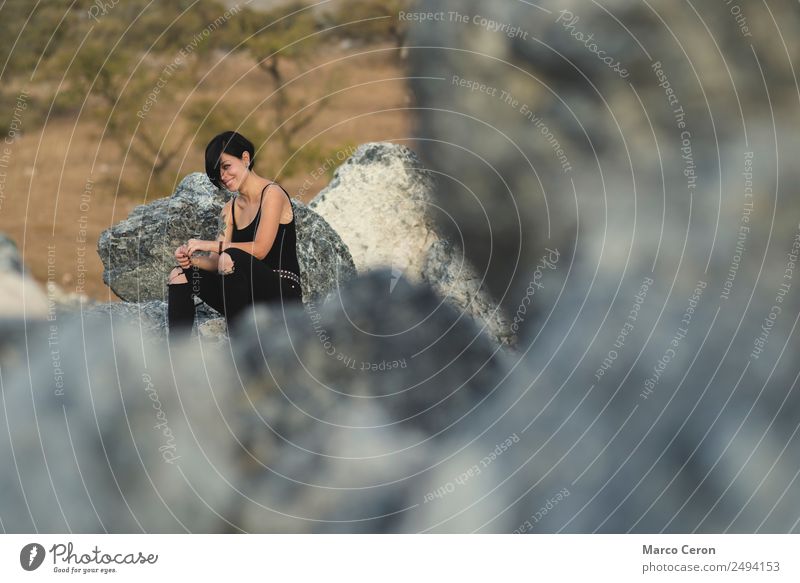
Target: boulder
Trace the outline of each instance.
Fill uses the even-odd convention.
[[[160,300],[150,300],[141,302],[119,302],[97,303],[86,308],[82,312],[85,317],[90,317],[104,316],[112,321],[119,321],[137,325],[146,335],[158,337],[166,337],[168,328],[167,323],[167,302]],[[217,340],[223,340],[227,334],[227,327],[224,317],[201,301],[195,299],[195,324],[201,337]]]
[[[389,292],[390,270],[376,270],[344,284],[331,302],[289,306],[282,310],[261,306],[242,325],[242,333],[224,341],[226,350],[204,350],[199,336],[166,342],[137,322],[98,312],[83,320],[76,312],[59,318],[56,336],[44,321],[28,325],[0,319],[0,370],[4,370],[4,401],[7,415],[0,416],[0,463],[17,471],[0,472],[0,512],[6,532],[132,532],[367,532],[400,531],[406,513],[425,503],[409,495],[444,458],[439,443],[461,435],[465,445],[481,431],[472,421],[509,369],[507,358],[474,323],[446,304],[429,286],[399,278]],[[23,338],[30,356],[30,367],[21,359]],[[54,376],[52,349],[58,350],[59,372]]]
[[[17,317],[42,318],[47,315],[51,300],[39,284],[26,272],[16,244],[6,236],[0,233],[0,296],[4,299],[0,304],[0,317]]]
[[[416,126],[426,132],[417,151],[432,174],[458,178],[458,188],[434,191],[440,229],[454,240],[463,237],[465,254],[519,327],[517,360],[507,380],[475,420],[486,434],[465,449],[459,436],[441,446],[454,455],[431,472],[417,495],[435,492],[481,460],[479,476],[425,505],[425,513],[408,512],[403,523],[407,529],[448,532],[796,532],[800,459],[783,453],[795,441],[800,402],[797,384],[799,343],[795,328],[800,307],[795,263],[800,250],[797,199],[793,190],[800,176],[792,155],[798,146],[796,78],[781,31],[798,30],[800,15],[787,0],[770,5],[710,3],[691,11],[668,1],[617,0],[603,5],[575,0],[530,3],[477,0],[431,0],[424,9],[433,13],[469,15],[468,21],[427,21],[411,26],[410,85],[416,99]]]
[[[124,302],[165,301],[167,275],[175,264],[174,249],[191,238],[215,240],[219,231],[219,218],[223,204],[230,198],[231,193],[214,187],[204,173],[192,173],[183,179],[172,195],[135,208],[128,218],[103,232],[98,240],[98,252],[104,266],[103,280]],[[355,270],[349,252],[339,237],[321,217],[302,203],[293,199],[292,204],[297,222],[298,245],[297,250],[304,296],[304,300],[324,298],[338,283],[354,276]]]
[[[452,305],[483,322],[488,334],[501,344],[511,344],[515,340],[509,321],[488,294],[482,280],[462,254],[458,242],[442,237],[436,223],[437,210],[433,194],[437,188],[442,188],[409,147],[388,142],[361,144],[350,157],[336,169],[332,180],[308,205],[324,217],[341,236],[351,252],[356,268],[361,272],[373,269],[390,268],[395,275],[389,286],[401,275],[415,282],[427,281]]]

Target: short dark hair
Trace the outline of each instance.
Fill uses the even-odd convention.
[[[245,151],[249,152],[250,156],[250,162],[248,168],[253,169],[255,158],[255,152],[254,145],[246,138],[240,134],[234,131],[227,131],[221,133],[216,136],[208,143],[205,153],[205,161],[206,173],[210,180],[218,188],[223,188],[220,178],[220,157],[224,153],[241,158]]]

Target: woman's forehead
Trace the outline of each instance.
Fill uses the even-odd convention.
[[[235,156],[223,152],[220,157],[220,161],[223,162],[228,162],[240,159]]]

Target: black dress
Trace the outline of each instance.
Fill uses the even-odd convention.
[[[241,312],[257,303],[288,302],[301,302],[300,270],[296,252],[296,221],[294,215],[289,223],[280,223],[272,247],[266,256],[260,260],[242,249],[230,248],[225,251],[234,262],[233,271],[222,275],[216,271],[207,271],[194,266],[183,270],[188,283],[168,285],[168,321],[170,333],[179,330],[190,331],[194,322],[195,312],[192,294],[225,316],[230,330]],[[271,182],[262,189],[258,213],[251,223],[242,229],[237,228],[235,217],[235,200],[230,204],[233,230],[231,242],[240,243],[254,241],[260,218],[264,192]]]

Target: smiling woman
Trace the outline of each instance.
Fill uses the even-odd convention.
[[[206,172],[213,184],[238,194],[222,208],[220,234],[215,241],[192,239],[174,251],[179,265],[170,273],[168,283],[168,319],[170,336],[179,331],[189,332],[194,322],[195,309],[192,294],[225,315],[231,331],[238,315],[248,307],[260,303],[301,301],[302,295],[299,265],[296,254],[296,232],[294,215],[288,193],[275,182],[257,175],[253,170],[255,149],[251,142],[237,132],[229,131],[220,134],[210,141],[206,149]],[[237,227],[236,215],[245,227]],[[208,252],[208,256],[199,256],[197,252]]]

